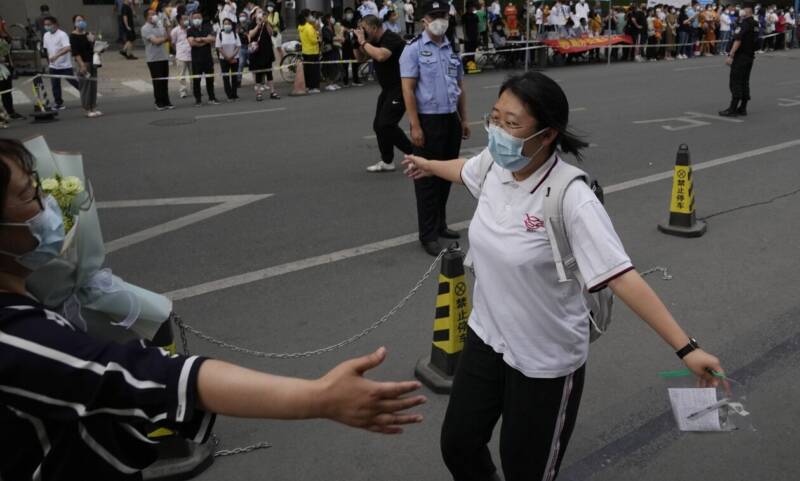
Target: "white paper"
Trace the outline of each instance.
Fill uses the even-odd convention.
[[[681,431],[722,431],[719,418],[719,410],[715,409],[692,419],[688,419],[688,416],[704,409],[718,402],[715,388],[668,388],[671,405],[678,425]]]

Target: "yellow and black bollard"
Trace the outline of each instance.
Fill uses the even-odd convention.
[[[706,231],[707,227],[706,223],[696,218],[693,180],[689,149],[686,144],[681,144],[678,151],[674,171],[669,220],[666,224],[659,224],[657,229],[667,234],[685,237],[701,237]]]
[[[34,104],[34,110],[32,115],[34,119],[34,122],[51,122],[57,120],[58,111],[52,109],[47,95],[47,91],[41,76],[38,76],[33,79],[32,84],[33,95],[35,99]]]
[[[431,355],[422,358],[418,361],[415,371],[415,376],[436,393],[449,393],[452,386],[452,380],[467,333],[467,324],[471,309],[468,287],[466,282],[464,266],[465,255],[455,242],[443,256],[437,295]]]

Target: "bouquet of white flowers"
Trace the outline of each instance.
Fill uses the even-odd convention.
[[[105,261],[105,250],[94,198],[83,171],[83,159],[80,153],[63,153],[51,151],[43,137],[39,136],[23,143],[36,159],[36,168],[41,178],[42,190],[56,198],[63,213],[67,234],[62,255],[29,277],[27,288],[45,305],[60,312],[75,325],[95,335],[121,341],[137,338],[151,339],[172,312],[172,302],[163,296],[127,283],[103,266]]]

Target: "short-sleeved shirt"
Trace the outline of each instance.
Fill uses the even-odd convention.
[[[527,179],[517,182],[509,171],[494,164],[488,149],[466,162],[461,173],[462,181],[479,202],[469,228],[470,250],[475,271],[474,304],[468,324],[478,336],[504,358],[506,363],[530,378],[554,378],[567,375],[582,366],[587,359],[589,343],[589,312],[577,282],[558,283],[554,259],[544,221],[545,188],[540,188],[550,174],[565,163],[555,154]],[[563,207],[566,229],[580,272],[591,290],[603,289],[611,280],[634,268],[603,206],[588,186],[582,182],[572,182],[566,192]]]
[[[741,41],[741,45],[735,52],[734,58],[739,58],[754,59],[756,47],[756,42],[758,34],[758,29],[752,16],[741,20],[735,30],[733,36],[734,40],[738,40]]]
[[[69,36],[72,56],[81,58],[83,62],[90,66],[91,66],[93,58],[93,43],[89,41],[87,34],[79,34],[71,33]]]
[[[417,83],[415,92],[418,114],[447,114],[456,112],[461,91],[459,83],[463,76],[463,68],[459,55],[453,52],[450,41],[445,37],[439,46],[428,35],[427,30],[406,46],[400,58],[400,69],[402,78],[417,78]]]
[[[69,37],[64,31],[59,29],[54,32],[48,32],[44,34],[43,43],[49,57],[53,56],[65,47],[70,47],[70,41]],[[68,52],[49,64],[49,68],[60,69],[65,69],[72,68],[71,54]]]
[[[140,471],[157,460],[156,442],[147,438],[147,433],[159,427],[165,427],[194,442],[206,442],[213,426],[214,415],[197,409],[197,377],[204,358],[172,355],[158,348],[145,347],[141,341],[122,344],[100,341],[76,329],[66,320],[29,297],[3,292],[0,296],[0,425],[5,436],[0,436],[0,478],[7,480],[36,479],[47,481],[80,479],[109,481],[141,479]]]
[[[221,31],[217,33],[215,43],[215,48],[221,49],[224,54],[229,57],[232,57],[236,50],[236,49],[241,47],[241,40],[236,32],[225,33]],[[219,59],[224,59],[221,55]]]
[[[155,26],[148,22],[141,29],[141,36],[145,46],[146,62],[153,62],[166,61],[169,59],[167,51],[164,44],[155,44],[150,41],[150,37],[167,37],[166,31],[163,26],[157,25]]]
[[[213,64],[212,49],[211,45],[207,44],[198,47],[192,46],[191,51],[192,62],[199,64]],[[214,37],[214,32],[210,24],[204,23],[200,28],[193,26],[187,30],[187,38],[205,38],[210,36]]]
[[[396,33],[386,30],[375,47],[384,48],[391,52],[391,56],[385,62],[374,62],[376,76],[380,85],[383,90],[398,88],[401,86],[400,68],[400,61],[405,45],[405,41]]]
[[[126,19],[127,19],[127,23],[131,30],[134,28],[134,16],[133,11],[131,6],[127,4],[123,4],[123,5],[120,11],[120,17]]]
[[[188,42],[186,30],[179,26],[175,26],[171,32],[171,41],[175,47],[176,52],[175,56],[178,61],[191,61],[191,47]]]

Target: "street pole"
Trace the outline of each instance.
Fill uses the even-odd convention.
[[[612,11],[612,0],[608,0],[608,16],[609,14],[608,21],[608,36],[607,61],[607,65],[610,66],[611,62],[611,28],[612,22],[611,24],[612,17],[611,19]]]
[[[526,41],[523,45],[525,46],[525,71],[527,71],[529,67],[530,50],[528,49],[530,40],[531,38],[530,13],[532,2],[529,0],[527,1],[526,16],[526,31],[527,29]]]

